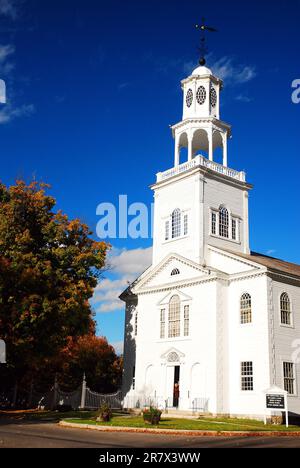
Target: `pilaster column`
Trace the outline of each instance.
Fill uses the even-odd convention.
[[[193,134],[191,131],[188,136],[188,161],[191,161],[193,157]]]
[[[222,133],[223,147],[223,166],[227,167],[228,166],[228,162],[227,145],[227,132],[223,134]]]
[[[209,147],[208,151],[209,155],[209,160],[212,161],[213,161],[213,130],[211,127],[208,131],[208,139]]]
[[[174,167],[178,167],[179,166],[180,152],[179,139],[177,135],[175,138],[175,152],[174,163]]]

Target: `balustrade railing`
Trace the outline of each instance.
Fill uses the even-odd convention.
[[[245,182],[246,178],[245,172],[240,172],[222,165],[213,161],[209,160],[201,155],[198,155],[190,161],[168,170],[157,174],[157,182],[163,181],[197,167],[204,167],[218,173],[240,181]]]

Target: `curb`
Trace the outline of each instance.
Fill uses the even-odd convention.
[[[278,436],[283,437],[300,437],[300,431],[252,431],[248,432],[244,431],[220,431],[186,430],[159,429],[153,428],[136,428],[112,426],[102,426],[85,424],[75,423],[71,423],[64,421],[60,421],[57,425],[64,427],[89,430],[95,430],[100,432],[131,433],[140,433],[145,434],[145,433],[176,436],[182,435],[198,437],[249,437],[274,437]]]

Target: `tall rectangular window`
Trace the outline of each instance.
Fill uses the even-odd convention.
[[[161,309],[160,314],[160,337],[161,339],[165,338],[165,309]]]
[[[165,241],[168,241],[169,239],[170,224],[169,221],[166,221],[165,226]]]
[[[294,368],[294,364],[290,362],[284,362],[283,365],[284,384],[284,388],[288,393],[289,394],[294,395],[295,393],[295,383]]]
[[[176,295],[171,298],[169,305],[168,324],[168,337],[171,338],[179,337],[180,335],[180,301],[179,297]]]
[[[232,238],[233,240],[237,240],[237,221],[236,219],[232,219]]]
[[[184,215],[184,235],[188,235],[188,215]]]
[[[253,385],[253,362],[242,362],[241,365],[241,390],[244,391],[253,391],[254,386]]]
[[[211,230],[212,234],[216,235],[216,228],[217,218],[216,213],[213,212],[211,218]]]
[[[189,306],[187,305],[185,306],[184,307],[184,336],[189,336],[189,318],[190,320]]]

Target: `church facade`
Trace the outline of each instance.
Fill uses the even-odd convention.
[[[182,81],[183,97],[183,119],[171,128],[175,143],[174,167],[158,175],[152,188],[155,202],[154,214],[153,263],[120,297],[126,304],[123,390],[125,407],[132,408],[152,404],[162,408],[175,408],[206,413],[262,417],[265,413],[265,390],[274,385],[287,391],[289,412],[300,414],[300,365],[295,358],[295,348],[300,337],[300,266],[251,252],[249,243],[248,195],[252,187],[246,180],[246,174],[228,167],[227,142],[231,135],[231,127],[220,119],[220,100],[223,83],[206,66],[200,66],[186,79]],[[214,160],[217,151],[222,151],[222,165]],[[183,152],[188,156],[183,163],[180,157]]]

